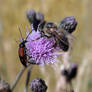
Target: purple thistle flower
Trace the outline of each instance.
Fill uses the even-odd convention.
[[[31,81],[30,87],[32,92],[46,92],[47,88],[47,84],[46,86],[45,81],[39,78],[35,78],[35,79]]]
[[[32,63],[36,64],[41,65],[52,63],[52,64],[56,62],[57,61],[59,61],[57,59],[58,53],[60,56],[61,52],[60,55],[57,51],[56,53],[56,49],[54,47],[55,42],[53,38],[41,37],[40,33],[38,30],[37,32],[33,31],[32,32],[28,37],[27,40],[26,47],[28,51],[27,50],[27,54],[30,58],[29,62]],[[31,62],[32,61],[34,62]]]

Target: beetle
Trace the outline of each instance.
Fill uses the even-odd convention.
[[[26,40],[22,41],[19,45],[19,47],[18,52],[21,63],[26,67],[27,65],[27,60],[26,51],[26,47],[25,46]]]
[[[26,39],[23,39],[22,34],[20,28],[19,29],[19,30],[21,37],[22,40],[20,44],[19,45],[18,53],[20,60],[23,65],[23,66],[27,67],[27,60],[28,62],[27,57],[27,53],[26,55],[27,51],[25,43],[27,42],[27,39],[30,33],[27,35]]]

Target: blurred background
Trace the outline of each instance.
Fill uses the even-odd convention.
[[[12,84],[15,79],[17,74],[22,66],[19,60],[18,53],[18,46],[15,40],[16,38],[16,40],[20,38],[20,35],[17,26],[21,26],[22,32],[24,37],[25,37],[26,29],[25,31],[25,26],[29,26],[29,23],[26,17],[26,11],[32,8],[43,13],[45,15],[45,19],[50,21],[54,21],[58,23],[65,17],[68,16],[73,16],[77,19],[78,23],[78,25],[75,32],[73,34],[76,38],[76,40],[74,40],[74,45],[71,58],[71,61],[77,62],[79,65],[79,69],[77,78],[74,81],[74,85],[73,85],[76,91],[77,92],[92,92],[92,52],[92,41],[91,43],[92,37],[92,1],[90,0],[0,0],[0,74],[1,78],[7,81],[11,84]],[[54,92],[56,85],[57,81],[60,76],[59,74],[57,75],[56,73],[57,69],[55,70],[50,66],[45,66],[46,70],[44,73],[40,70],[40,66],[35,66],[33,69],[31,78],[30,80],[34,79],[32,78],[40,77],[44,79],[45,80],[47,80],[48,90],[47,92]],[[26,75],[27,71],[23,74],[23,75],[21,79],[15,89],[14,92],[23,92],[24,88]]]

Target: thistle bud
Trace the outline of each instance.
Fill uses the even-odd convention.
[[[78,66],[76,63],[73,63],[72,62],[71,67],[69,71],[69,75],[70,79],[71,79],[75,78],[77,74]]]
[[[38,26],[43,20],[44,22],[44,15],[42,13],[38,12],[36,14],[35,20],[33,24],[35,30],[37,31]]]
[[[38,12],[36,14],[36,19],[39,21],[43,21],[44,19],[44,15],[42,13]]]
[[[31,85],[30,87],[32,92],[46,92],[47,88],[47,84],[46,86],[45,81],[39,78],[34,78],[36,79],[32,80]]]
[[[71,64],[69,69],[65,69],[65,67],[61,72],[61,74],[65,76],[67,81],[69,82],[74,78],[75,78],[77,74],[78,66],[76,63],[73,63]]]
[[[10,86],[6,81],[2,80],[0,80],[0,92],[12,92],[10,88]]]
[[[28,20],[29,20],[30,24],[33,24],[34,21],[36,16],[36,12],[32,9],[31,9],[27,11],[26,15]]]
[[[62,69],[61,72],[62,75],[67,76],[68,76],[68,70],[66,69]]]
[[[29,10],[29,12],[28,10],[26,15],[28,20],[29,20],[30,24],[32,24],[35,31],[37,31],[38,26],[43,20],[44,22],[44,15],[42,13],[38,12],[36,12],[32,9]]]
[[[76,29],[77,23],[76,19],[72,16],[68,16],[70,17],[65,17],[60,23],[59,27],[70,33],[71,33]]]

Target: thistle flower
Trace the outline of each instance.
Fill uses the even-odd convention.
[[[68,16],[70,17],[66,17],[61,21],[59,26],[68,32],[71,33],[76,29],[77,23],[76,19],[72,16]]]
[[[41,37],[40,33],[41,32],[37,31],[38,32],[32,31],[32,33],[28,36],[26,46],[27,50],[27,54],[30,58],[29,62],[32,63],[36,64],[41,65],[52,63],[52,64],[56,62],[57,60],[58,62],[57,57],[59,55],[58,51],[57,53],[54,47],[54,45],[55,43],[53,38]],[[34,62],[31,62],[32,61]]]
[[[45,81],[39,78],[35,78],[34,81],[33,79],[30,85],[31,91],[34,92],[46,92],[47,88],[47,84],[46,86]]]

